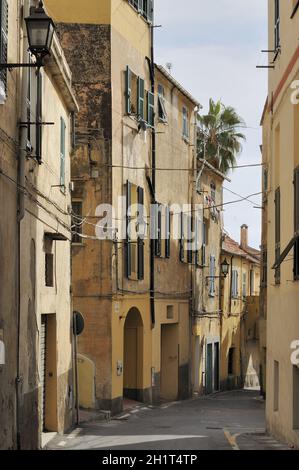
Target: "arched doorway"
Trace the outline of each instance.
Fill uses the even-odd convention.
[[[142,401],[143,379],[143,322],[139,310],[136,308],[132,308],[127,315],[124,327],[124,364],[123,387],[123,397],[138,401]]]

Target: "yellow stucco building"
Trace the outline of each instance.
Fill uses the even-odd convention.
[[[171,206],[191,203],[194,161],[195,109],[199,104],[163,68],[154,65],[153,48],[153,13],[151,1],[140,2],[119,0],[91,1],[85,4],[79,1],[46,0],[46,5],[57,25],[60,38],[73,73],[73,81],[80,108],[76,124],[77,147],[72,162],[74,234],[72,252],[73,287],[74,309],[82,312],[85,319],[85,329],[79,340],[79,358],[78,363],[81,407],[106,409],[116,413],[122,410],[124,397],[151,403],[161,399],[186,398],[190,393],[190,266],[182,236],[173,241],[171,236],[172,222],[182,216]],[[111,204],[116,211],[107,223],[107,240],[98,239],[103,226],[101,204]],[[142,224],[147,235],[144,240],[137,231],[137,211],[126,209],[137,203],[145,205]],[[150,221],[156,217],[156,239],[150,239]],[[159,207],[158,215],[151,216],[150,204]],[[130,232],[124,229],[129,221]]]
[[[221,334],[221,389],[241,388],[244,386],[248,388],[258,388],[260,384],[259,378],[260,370],[259,323],[260,264],[260,252],[250,247],[248,241],[248,227],[244,224],[241,228],[240,244],[227,235],[223,235],[222,252],[222,262],[226,261],[230,265],[227,277],[222,279],[222,311]]]
[[[299,191],[298,167],[299,163],[299,116],[298,83],[299,50],[298,43],[299,17],[299,2],[293,0],[279,1],[269,1],[269,51],[269,61],[268,98],[263,116],[263,151],[264,173],[266,180],[264,184],[264,203],[266,207],[263,224],[263,238],[264,250],[267,254],[266,305],[267,346],[266,415],[268,431],[299,448],[299,369],[296,360],[291,358],[293,342],[298,341],[299,333],[298,301],[299,297],[298,282],[299,272],[298,265],[298,237],[299,221],[298,217]]]

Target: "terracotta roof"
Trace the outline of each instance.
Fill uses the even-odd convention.
[[[235,241],[227,235],[225,235],[222,245],[222,250],[227,253],[233,255],[242,257],[246,258],[249,261],[254,263],[259,264],[260,253],[259,251],[249,247],[248,251],[246,251],[240,247],[240,245]],[[249,250],[252,250],[252,253],[249,252]]]

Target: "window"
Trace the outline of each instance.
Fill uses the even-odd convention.
[[[215,204],[216,202],[216,187],[215,183],[212,182],[210,186],[211,190],[211,198],[213,203]]]
[[[137,186],[127,181],[126,188],[126,203],[127,207],[126,222],[125,260],[125,274],[128,279],[139,280],[144,280],[144,240],[138,229],[139,222],[144,221],[143,207],[144,201],[144,192],[143,188]]]
[[[54,285],[54,255],[51,253],[45,253],[45,285],[48,287],[53,287]]]
[[[164,88],[162,85],[158,85],[158,116],[160,121],[166,123],[167,121],[167,114],[165,104],[165,99]]]
[[[183,116],[183,137],[186,139],[190,138],[189,137],[189,120],[188,109],[185,107],[184,106],[182,110]]]
[[[263,171],[263,191],[266,192],[268,191],[268,169],[265,168]]]
[[[238,299],[238,281],[239,275],[237,270],[235,269],[233,269],[232,274],[232,297],[236,299],[237,297]]]
[[[174,309],[173,305],[167,305],[167,319],[173,319],[174,317]]]
[[[72,243],[78,244],[82,244],[82,223],[83,219],[82,214],[82,201],[73,201],[72,204]]]
[[[215,256],[211,255],[210,258],[210,275],[209,273],[210,280],[209,295],[211,296],[215,296],[215,284],[216,266],[216,261]]]
[[[7,63],[8,41],[8,4],[7,0],[0,0],[0,20],[1,24],[0,39],[0,63]],[[0,69],[0,88],[1,86],[0,95],[5,99],[7,91],[7,69]]]
[[[228,360],[228,375],[234,375],[234,359],[235,347],[234,349],[233,347],[229,349]]]
[[[64,121],[62,117],[61,116],[60,123],[60,185],[62,189],[65,189],[65,140],[66,126]]]
[[[281,230],[280,223],[281,203],[281,199],[280,188],[277,188],[275,192],[275,246],[275,257],[276,263],[279,259],[280,257],[281,245],[280,247]],[[275,282],[276,284],[280,284],[281,271],[280,266],[275,269]]]
[[[274,32],[275,40],[274,38],[275,49],[278,49],[280,46],[280,0],[274,0],[275,4],[275,8],[274,25]]]
[[[243,299],[245,299],[247,295],[247,278],[246,273],[243,273],[242,280],[242,293]]]
[[[146,21],[152,22],[153,20],[153,0],[128,0],[130,5],[132,5],[134,9],[141,14]]]
[[[192,243],[192,217],[189,215],[182,212],[181,215],[181,224],[180,247],[180,260],[181,262],[192,263],[192,245],[190,248],[190,243]]]
[[[155,124],[154,119],[155,121],[155,101],[154,94],[150,92],[148,92],[147,95],[147,123],[153,128]]]
[[[157,204],[156,206],[155,219],[156,234],[155,245],[155,254],[158,258],[162,256],[162,206],[161,204]]]

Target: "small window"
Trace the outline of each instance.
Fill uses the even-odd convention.
[[[173,319],[174,317],[174,309],[173,305],[168,305],[167,308],[167,319]]]
[[[83,220],[82,215],[82,201],[73,201],[72,204],[72,243],[81,244],[82,242],[82,225]]]
[[[51,253],[45,253],[45,285],[48,287],[53,287],[54,285],[54,255]]]
[[[160,121],[166,123],[167,121],[167,114],[165,104],[165,95],[164,88],[162,85],[158,85],[158,116]]]
[[[182,110],[183,118],[183,136],[185,139],[189,139],[189,118],[188,109],[185,107],[184,106]]]

